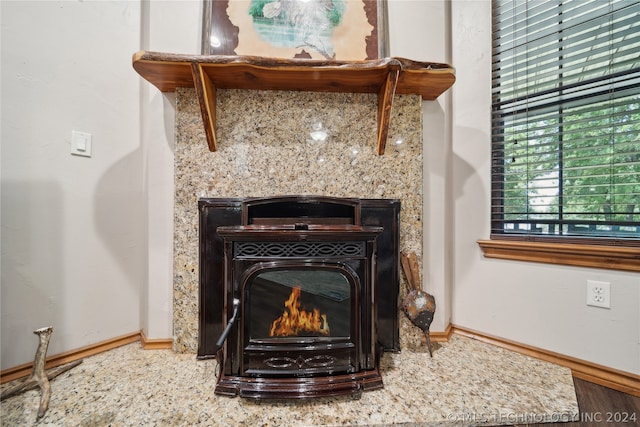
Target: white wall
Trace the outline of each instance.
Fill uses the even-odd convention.
[[[448,237],[452,232],[449,218],[450,202],[447,196],[451,173],[450,92],[446,92],[436,100],[423,102],[423,176],[424,194],[423,215],[424,233],[422,265],[423,273],[423,289],[435,296],[437,308],[430,331],[443,332],[450,323],[451,313],[451,267],[450,263],[451,241]],[[449,22],[449,3],[440,0],[422,1],[390,0],[388,4],[390,56],[404,57],[420,61],[450,63]]]
[[[484,259],[475,240],[489,238],[490,204],[490,120],[491,9],[489,0],[465,1],[452,1],[452,61],[457,70],[457,80],[453,89],[453,180],[451,193],[454,222],[454,269],[452,304],[453,324],[630,372],[640,374],[640,275],[634,273],[499,260]],[[589,278],[611,282],[611,310],[586,306],[586,282]]]
[[[1,365],[2,369],[33,361],[37,342],[32,330],[49,325],[54,327],[48,354],[55,354],[140,330],[139,300],[145,273],[143,259],[146,251],[139,116],[139,80],[131,68],[131,54],[139,48],[140,5],[136,2],[1,1],[2,41],[1,215],[2,225],[1,308]],[[72,129],[93,134],[93,157],[87,158],[69,155]]]
[[[145,191],[147,199],[147,226],[148,240],[147,279],[143,286],[141,301],[141,326],[147,338],[167,339],[173,336],[172,306],[173,276],[173,226],[175,93],[163,94],[150,84],[140,78],[141,82],[140,100],[142,133],[141,138],[144,154]],[[151,1],[142,3],[141,42],[140,50],[194,54],[200,53],[200,41],[202,14],[202,1]]]

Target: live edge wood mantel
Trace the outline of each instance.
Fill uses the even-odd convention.
[[[390,58],[362,61],[331,61],[300,59],[279,59],[250,56],[189,55],[141,51],[133,54],[133,68],[144,78],[163,92],[173,92],[179,87],[194,87],[199,101],[203,122],[210,151],[216,151],[216,89],[283,90],[294,91],[378,93],[378,123],[376,153],[380,155],[384,154],[393,99],[395,94],[420,94],[424,100],[434,100],[454,84],[455,78],[454,69],[446,64],[419,62],[402,58]]]

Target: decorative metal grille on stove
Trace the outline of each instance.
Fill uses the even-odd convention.
[[[340,257],[360,257],[366,255],[365,242],[236,242],[234,245],[234,255],[237,257],[249,257],[253,258],[260,257],[325,257],[329,258]]]

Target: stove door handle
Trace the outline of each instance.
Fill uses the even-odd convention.
[[[240,300],[234,297],[233,302],[233,312],[232,316],[229,320],[225,329],[216,343],[216,345],[214,353],[217,353],[224,343],[234,324],[238,316]]]

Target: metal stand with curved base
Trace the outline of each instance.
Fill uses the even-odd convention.
[[[304,399],[309,398],[359,394],[365,391],[375,390],[383,387],[382,379],[377,369],[349,374],[300,378],[259,378],[232,376],[222,376],[215,390],[216,394],[228,396],[239,396],[244,398],[261,399]]]

